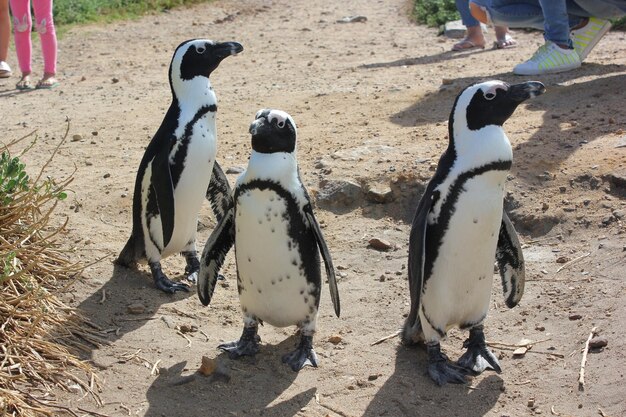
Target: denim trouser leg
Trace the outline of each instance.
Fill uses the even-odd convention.
[[[469,7],[469,0],[456,0],[456,7],[461,16],[462,21],[463,25],[467,27],[471,27],[478,26],[480,23],[471,15]]]

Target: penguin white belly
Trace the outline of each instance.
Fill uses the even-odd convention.
[[[495,259],[495,252],[501,224],[506,171],[491,171],[466,181],[456,204],[436,260],[433,266],[432,276],[427,280],[423,303],[430,322],[442,330],[447,330],[452,327],[482,321],[488,311],[493,279],[493,270]]]
[[[208,132],[204,123],[198,122],[194,127],[192,138],[189,142],[182,172],[174,192],[175,209],[174,228],[170,242],[162,252],[163,257],[182,251],[195,237],[197,230],[197,217],[205,197],[210,180],[217,151],[216,137]]]
[[[242,193],[237,200],[235,225],[236,229],[235,250],[240,282],[240,300],[243,311],[277,327],[282,327],[297,324],[308,318],[314,319],[317,312],[314,285],[307,281],[304,271],[300,266],[302,262],[296,243],[288,234],[289,222],[285,201],[273,191],[253,189]]]

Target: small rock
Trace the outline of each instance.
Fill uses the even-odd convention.
[[[392,244],[388,241],[381,239],[377,238],[373,238],[369,240],[369,246],[376,250],[381,251],[387,251],[393,248]]]
[[[621,209],[619,210],[614,210],[613,213],[612,213],[615,218],[619,219],[623,219],[626,214],[626,210]]]
[[[175,324],[172,318],[168,316],[162,316],[161,318],[168,328],[175,328]]]
[[[243,173],[245,169],[242,167],[236,166],[231,167],[227,168],[226,173],[227,174],[239,174]]]
[[[328,205],[336,207],[347,207],[359,202],[363,195],[363,190],[359,184],[349,179],[343,180],[322,180],[320,183],[320,189],[317,195],[317,200],[320,205]]]
[[[567,190],[568,189],[564,186],[560,186],[559,189],[560,193],[565,193]]]
[[[72,142],[76,142],[81,140],[83,139],[82,135],[78,134],[74,134],[72,137]]]
[[[146,309],[144,305],[139,303],[135,304],[132,304],[127,306],[127,310],[130,314],[134,314],[136,315],[144,313]]]
[[[110,178],[111,176],[111,174],[109,173],[105,173],[103,176],[103,178]]]
[[[205,356],[203,356],[201,361],[201,365],[198,371],[201,375],[206,376],[212,375],[215,371],[217,368],[217,363],[215,359],[209,358]]]
[[[371,202],[378,203],[387,203],[393,200],[393,194],[391,188],[388,186],[377,186],[379,187],[374,187],[369,190],[366,195],[366,199]]]
[[[384,274],[380,276],[379,279],[380,282],[384,282],[386,279],[385,275]]]
[[[537,326],[536,325],[535,330],[542,332],[545,331],[545,327],[543,326]]]
[[[592,338],[589,343],[589,348],[592,349],[598,349],[606,347],[608,344],[608,340],[603,337],[597,336],[593,338]]]
[[[379,375],[377,374],[372,374],[368,376],[368,381],[373,381],[377,379],[378,379]]]
[[[329,342],[336,345],[338,344],[342,341],[342,337],[339,335],[333,335],[328,338],[328,340]]]
[[[527,405],[529,408],[533,408],[535,406],[535,402],[534,398],[530,398],[532,399],[529,399]]]
[[[92,131],[92,136],[98,136],[98,133],[100,132],[96,131]]]
[[[543,202],[542,205],[542,211],[547,211],[549,208],[549,204],[545,202]]]
[[[577,313],[573,313],[569,315],[569,320],[573,321],[578,320],[580,320],[582,317],[582,315]]]
[[[359,22],[363,23],[367,22],[367,17],[362,15],[355,15],[353,16],[348,16],[343,18],[336,21],[338,23],[355,23]]]
[[[179,331],[182,333],[189,333],[196,332],[198,329],[199,328],[195,325],[185,324],[181,324],[179,327]]]
[[[93,166],[93,163],[90,161],[86,161],[85,164],[87,166]]]
[[[443,86],[444,85],[452,85],[454,83],[454,79],[448,78],[443,78],[441,82]]]
[[[114,76],[111,80],[112,83],[115,84],[119,82],[120,81],[119,78],[115,77]]]
[[[560,256],[556,259],[556,263],[563,264],[569,262],[571,259],[569,257],[565,256]]]

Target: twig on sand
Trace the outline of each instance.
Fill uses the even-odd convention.
[[[397,331],[378,340],[370,344],[372,345],[369,346],[372,346],[380,344],[387,340],[391,339],[398,336],[402,333],[402,330],[401,329]]]
[[[561,414],[555,411],[554,405],[552,405],[551,408],[551,414],[556,416],[560,416]]]
[[[584,391],[585,387],[585,383],[584,378],[586,361],[590,342],[596,333],[597,327],[593,327],[590,333],[586,342],[582,357],[579,375],[579,381],[578,379],[579,387],[579,391]]]
[[[588,257],[591,253],[592,252],[589,252],[582,255],[567,262],[557,269],[556,273],[558,274],[559,272],[584,258]]]
[[[192,342],[191,341],[185,334],[180,331],[175,332],[187,340],[188,343],[186,347],[191,347]]]
[[[78,410],[98,417],[109,417],[108,415],[102,414],[94,411],[90,411],[80,407],[77,407]]]

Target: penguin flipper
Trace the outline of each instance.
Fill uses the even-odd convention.
[[[174,189],[169,162],[170,146],[163,146],[155,156],[152,162],[151,184],[156,196],[157,203],[161,220],[163,235],[163,249],[167,246],[173,234],[175,217],[174,194]]]
[[[421,325],[419,317],[419,312],[424,276],[425,245],[427,230],[427,215],[431,208],[432,194],[429,187],[425,192],[418,205],[411,229],[409,241],[408,271],[411,302],[411,309],[404,326],[403,339],[404,343],[413,344],[417,342],[417,338],[421,337]]]
[[[232,191],[227,178],[216,160],[213,165],[213,169],[209,185],[206,193],[206,197],[210,204],[218,222],[225,216],[229,207],[232,207]]]
[[[521,245],[514,227],[504,210],[503,213],[496,253],[496,259],[501,277],[506,305],[511,308],[518,304],[524,292],[525,280],[525,264]]]
[[[209,237],[203,251],[200,263],[200,269],[198,274],[197,287],[198,296],[203,305],[208,305],[211,300],[221,268],[227,254],[234,243],[235,237],[234,212],[234,207],[231,205],[219,222]]]
[[[314,233],[320,252],[324,261],[332,301],[337,318],[340,316],[340,301],[337,283],[336,280],[335,272],[331,257],[320,227],[313,213],[311,205],[307,204],[304,209],[305,214],[309,224]]]

